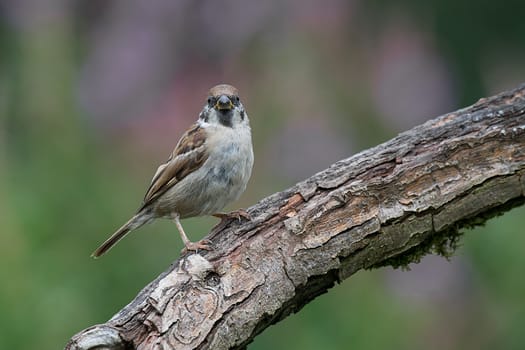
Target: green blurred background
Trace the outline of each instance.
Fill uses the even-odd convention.
[[[381,142],[428,119],[475,102],[479,98],[525,83],[525,3],[521,0],[495,1],[372,1],[366,0],[280,1],[66,0],[0,0],[0,349],[59,349],[77,331],[110,318],[177,257],[182,245],[173,224],[161,220],[131,235],[101,260],[89,259],[90,252],[135,211],[158,164],[166,159],[182,132],[196,119],[210,86],[223,81],[238,86],[252,121],[256,164],[247,193],[229,209],[249,206],[265,196],[288,187],[338,160]],[[430,256],[407,272],[386,268],[357,274],[257,338],[250,349],[525,349],[525,234],[525,208],[519,208],[465,235],[462,247],[451,261]],[[194,239],[204,236],[217,221],[207,218],[185,220],[185,227]]]

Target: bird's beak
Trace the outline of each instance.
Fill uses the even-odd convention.
[[[232,102],[229,97],[225,95],[221,95],[217,100],[216,104],[215,104],[214,108],[218,110],[231,110],[234,106]]]

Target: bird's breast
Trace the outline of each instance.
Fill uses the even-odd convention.
[[[213,133],[207,138],[208,157],[199,169],[184,178],[159,199],[158,208],[167,216],[172,212],[177,212],[181,218],[212,214],[220,211],[227,205],[238,198],[244,191],[250,177],[253,164],[253,153],[249,128],[240,132],[233,129],[228,128],[219,133]]]

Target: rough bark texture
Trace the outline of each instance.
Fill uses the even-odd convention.
[[[254,220],[249,222],[229,224],[226,228],[213,230],[209,236],[216,247],[215,251],[182,256],[171,267],[142,290],[136,298],[105,324],[94,326],[75,335],[67,345],[66,349],[242,349],[267,327],[299,309],[339,281],[362,269],[385,265],[404,265],[432,251],[450,255],[459,236],[458,229],[476,225],[525,201],[525,84],[516,90],[481,100],[473,106],[437,118],[401,134],[390,141],[341,161],[289,189],[264,199],[248,210]]]

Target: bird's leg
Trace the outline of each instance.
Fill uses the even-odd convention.
[[[185,246],[184,250],[183,248],[183,254],[186,250],[189,251],[198,251],[199,249],[208,250],[213,250],[210,246],[211,242],[208,240],[201,240],[197,242],[191,242],[188,238],[180,222],[179,215],[174,215],[173,220],[175,223],[179,232],[181,238]]]

